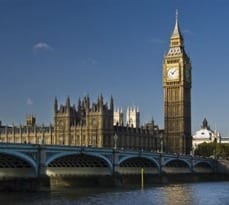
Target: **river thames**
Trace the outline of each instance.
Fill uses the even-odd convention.
[[[229,182],[205,182],[203,183],[172,184],[159,186],[153,186],[142,189],[132,188],[92,188],[64,189],[48,192],[35,192],[31,193],[25,192],[0,192],[0,204],[5,205],[23,205],[27,205],[31,204],[38,205],[68,205],[72,204],[83,205],[136,205],[140,204],[148,205],[229,205]]]

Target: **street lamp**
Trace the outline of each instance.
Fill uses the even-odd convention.
[[[42,137],[41,144],[44,144],[44,135],[45,131],[44,124],[42,124]]]
[[[214,141],[214,157],[216,160],[216,156],[217,142],[217,138],[215,136]]]
[[[184,133],[183,138],[183,154],[187,154],[186,151],[186,135]]]
[[[118,136],[115,132],[114,139],[114,148],[116,151],[117,147],[117,144]]]
[[[161,132],[160,137],[160,152],[163,153],[163,134]]]

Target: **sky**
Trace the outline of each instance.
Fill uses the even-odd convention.
[[[67,96],[69,96],[72,104],[77,104],[78,99],[89,95],[92,101],[96,101],[99,95],[103,94],[105,101],[109,101],[111,94],[114,99],[115,107],[120,107],[125,111],[128,106],[136,106],[140,108],[141,124],[148,122],[153,118],[160,128],[164,127],[162,68],[163,56],[168,50],[170,37],[174,28],[176,8],[179,12],[179,25],[184,38],[185,48],[191,60],[192,66],[192,133],[194,134],[200,127],[204,118],[206,117],[212,129],[217,129],[224,137],[229,137],[229,96],[228,92],[229,84],[229,21],[229,0],[194,0],[190,1],[180,0],[41,0],[0,0],[0,85],[1,89],[0,106],[0,119],[3,124],[24,124],[26,116],[30,114],[36,116],[38,124],[48,124],[53,122],[53,103],[56,95],[59,104],[64,104]]]

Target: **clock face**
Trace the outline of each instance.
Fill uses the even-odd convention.
[[[178,68],[174,67],[175,68],[169,68],[168,71],[167,75],[168,79],[173,80],[177,80],[179,77],[179,72]]]

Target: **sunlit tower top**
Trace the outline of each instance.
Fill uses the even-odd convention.
[[[123,117],[123,113],[122,109],[118,108],[114,111],[114,117],[113,115],[114,120],[113,121],[114,125],[117,125],[122,126],[124,122]]]
[[[136,107],[128,107],[127,110],[126,117],[127,125],[131,127],[138,128],[140,127],[140,113],[138,108]]]

